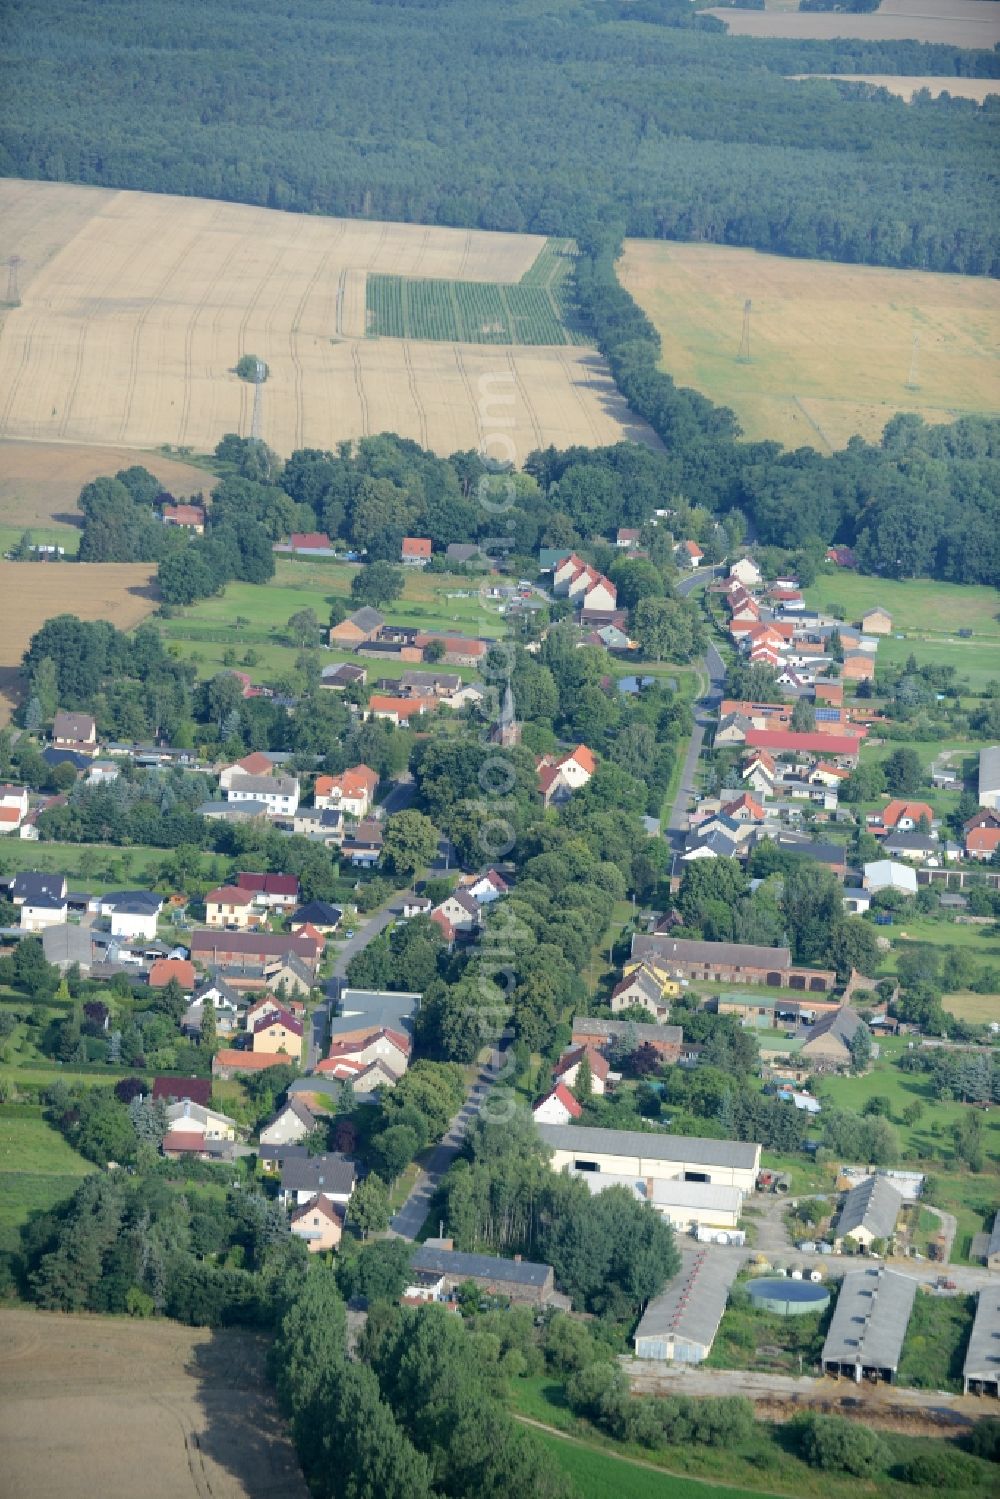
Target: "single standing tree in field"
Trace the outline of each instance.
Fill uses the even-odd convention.
[[[356,604],[379,607],[395,600],[402,594],[404,581],[402,570],[387,561],[373,561],[366,566],[352,579],[351,590],[352,598]]]
[[[318,643],[320,632],[319,620],[311,607],[295,612],[288,620],[287,627],[294,644],[303,647],[314,646]]]

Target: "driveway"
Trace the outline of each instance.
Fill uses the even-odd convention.
[[[493,1053],[489,1063],[479,1069],[467,1092],[465,1102],[450,1123],[440,1143],[432,1150],[409,1195],[390,1223],[390,1233],[403,1239],[414,1240],[424,1224],[432,1200],[445,1174],[461,1149],[466,1131],[479,1112],[502,1071],[506,1058],[506,1052]]]

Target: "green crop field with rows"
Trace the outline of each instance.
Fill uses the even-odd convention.
[[[537,258],[518,283],[484,282],[415,278],[377,274],[368,276],[366,286],[367,331],[369,335],[436,341],[505,345],[552,345],[585,343],[571,300],[573,242],[548,240]]]

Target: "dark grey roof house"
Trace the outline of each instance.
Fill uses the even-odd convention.
[[[443,1276],[448,1291],[467,1281],[472,1281],[487,1292],[508,1296],[515,1301],[544,1304],[554,1292],[554,1273],[551,1266],[532,1262],[457,1251],[447,1247],[426,1243],[416,1248],[411,1259],[411,1268],[421,1274]]]

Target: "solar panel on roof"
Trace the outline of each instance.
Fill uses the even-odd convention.
[[[836,708],[829,708],[817,707],[815,710],[815,721],[839,722],[840,716],[840,710]]]

